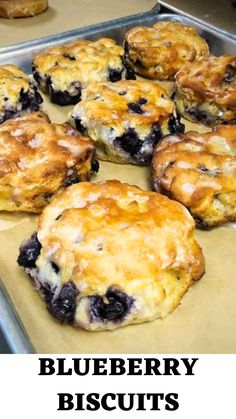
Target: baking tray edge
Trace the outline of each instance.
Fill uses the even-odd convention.
[[[191,19],[196,23],[203,25],[207,28],[212,31],[217,32],[234,40],[236,40],[236,35],[233,35],[233,34],[207,22],[201,19],[197,18],[191,14],[186,12],[185,12],[177,7],[171,5],[167,2],[160,0],[160,6],[162,6],[171,11],[175,13]]]
[[[14,354],[24,354],[35,353],[35,349],[33,347],[29,337],[12,302],[4,285],[0,278],[0,327],[9,347]]]

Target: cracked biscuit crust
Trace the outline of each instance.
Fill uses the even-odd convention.
[[[43,100],[36,88],[29,80],[28,75],[23,72],[15,66],[10,64],[0,66],[0,123],[4,122],[7,119],[12,118],[18,114],[29,112],[38,111]]]
[[[176,89],[175,100],[178,111],[188,119],[199,122],[209,126],[213,126],[217,124],[226,123],[236,124],[236,57],[229,55],[224,55],[219,57],[212,56],[206,57],[190,65],[182,67],[176,76]]]
[[[89,180],[92,172],[91,167],[94,151],[94,146],[92,141],[78,133],[75,129],[68,124],[52,124],[46,115],[38,112],[26,115],[26,116],[4,122],[0,127],[0,210],[15,211],[40,212],[57,192],[64,189],[69,184],[83,180]]]
[[[201,278],[204,272],[204,261],[202,252],[194,237],[194,221],[186,209],[181,205],[157,193],[143,191],[137,187],[115,181],[108,181],[95,184],[84,182],[70,187],[62,194],[54,199],[44,210],[39,220],[38,233],[22,245],[18,263],[23,266],[34,281],[46,302],[49,310],[59,321],[72,323],[76,326],[93,331],[112,329],[132,323],[138,323],[165,316],[176,307],[192,282]]]
[[[77,40],[69,44],[49,48],[36,55],[33,61],[33,73],[36,80],[42,90],[49,93],[52,101],[62,105],[75,104],[80,100],[81,90],[90,83],[95,82],[100,82],[109,80],[115,82],[128,75],[122,61],[123,51],[123,47],[116,44],[115,41],[109,38],[102,38],[94,42],[86,40]]]
[[[125,62],[135,73],[148,78],[160,80],[173,80],[176,73],[184,64],[193,62],[201,57],[209,54],[209,49],[206,42],[197,32],[195,28],[176,22],[166,21],[157,23],[151,27],[146,27],[142,26],[133,28],[126,34],[124,46],[125,50]]]
[[[169,196],[185,205],[191,212],[200,228],[208,228],[229,221],[236,220],[236,125],[216,126],[211,132],[201,134],[194,132],[187,132],[186,134],[169,136],[165,137],[155,150],[152,165],[152,171],[153,183],[155,190],[160,190]]]
[[[154,147],[164,134],[178,132],[183,132],[184,128],[176,114],[174,102],[168,96],[165,90],[158,85],[149,81],[139,81],[121,81],[114,83],[109,82],[92,84],[85,89],[82,94],[82,99],[74,108],[69,116],[70,120],[81,132],[85,132],[95,141],[97,154],[98,158],[118,163],[129,163],[143,165],[150,163]]]

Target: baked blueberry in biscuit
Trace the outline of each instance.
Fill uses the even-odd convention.
[[[114,83],[109,82],[105,83],[96,83],[92,84],[83,90],[82,99],[74,108],[69,117],[70,122],[82,133],[87,133],[95,142],[97,155],[99,159],[120,163],[129,163],[141,165],[146,165],[150,163],[154,147],[164,134],[184,131],[184,125],[180,123],[179,117],[176,112],[174,103],[167,95],[166,91],[158,85],[149,81],[121,81]]]
[[[189,132],[179,135],[172,135],[165,137],[161,143],[155,148],[152,165],[152,173],[154,189],[165,193],[170,197],[180,202],[188,208],[195,219],[197,225],[201,228],[209,228],[223,223],[227,221],[236,221],[236,125],[222,125],[216,127],[210,132],[202,134],[195,132]]]
[[[190,120],[202,123],[209,126],[213,126],[219,124],[236,124],[236,57],[228,55],[224,55],[219,57],[211,56],[203,58],[189,65],[184,66],[176,75],[176,85],[175,100],[178,111],[185,117]]]
[[[156,23],[153,27],[140,26],[130,29],[126,35],[124,45],[125,54],[124,55],[124,61],[128,67],[141,76],[153,79],[162,80],[173,80],[176,73],[183,65],[191,63],[210,53],[206,42],[197,32],[195,28],[177,22],[165,21]]]
[[[45,207],[55,194],[72,184],[85,180],[89,180],[93,171],[98,171],[98,165],[94,159],[95,148],[91,139],[88,138],[79,133],[69,124],[52,124],[44,113],[36,112],[18,118],[9,120],[0,125],[0,210],[11,211],[22,211],[38,213]]]
[[[15,66],[9,64],[0,66],[0,123],[1,123],[8,119],[13,118],[18,115],[28,112],[38,111],[43,100],[36,87],[33,83],[31,83],[28,76]]]
[[[130,79],[135,77],[132,71],[126,69],[122,60],[123,54],[123,50],[122,46],[117,45],[115,41],[109,38],[102,38],[94,42],[86,40],[77,40],[68,44],[49,48],[36,55],[33,61],[33,74],[35,79],[43,91],[49,94],[52,101],[60,105],[76,104],[81,99],[81,90],[89,84],[93,82],[109,81],[116,82],[124,78]]]
[[[21,246],[18,262],[29,275],[45,301],[50,313],[60,321],[92,331],[112,329],[129,324],[142,322],[165,316],[175,308],[193,281],[200,279],[204,272],[204,261],[201,249],[194,238],[194,222],[188,211],[180,204],[154,192],[145,192],[137,187],[115,181],[96,183],[83,182],[71,186],[58,196],[45,208],[40,216],[37,233]]]

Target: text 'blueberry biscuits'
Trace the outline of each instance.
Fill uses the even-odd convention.
[[[169,136],[165,137],[155,150],[152,164],[154,188],[168,194],[171,198],[175,199],[183,204],[190,210],[196,221],[199,227],[204,228],[211,227],[229,221],[236,220],[236,125],[223,125],[214,128],[211,132],[201,134],[197,132],[187,132],[186,134]]]
[[[157,23],[151,27],[141,26],[130,29],[126,35],[124,44],[125,52],[124,58],[126,65],[132,69],[135,73],[148,78],[160,80],[173,80],[176,73],[184,64],[191,63],[203,56],[208,55],[209,51],[207,43],[197,32],[195,28],[176,22],[166,21]]]
[[[124,78],[135,78],[134,74],[130,70],[126,70],[122,60],[123,54],[123,47],[116,44],[115,41],[109,38],[102,38],[94,42],[86,40],[77,40],[69,44],[49,48],[36,55],[33,61],[33,75],[42,90],[49,93],[52,101],[61,105],[76,104],[80,99],[82,89],[92,82],[97,82],[108,81],[115,82]]]
[[[175,106],[172,100],[168,96],[165,90],[158,85],[149,81],[122,81],[114,83],[96,83],[92,84],[82,91],[82,100],[75,106],[70,115],[70,120],[80,132],[85,132],[95,141],[97,154],[98,158],[118,163],[129,163],[141,165],[147,165],[151,160],[154,147],[164,134],[179,132],[183,132],[184,126],[180,122],[175,110]]]
[[[28,75],[23,72],[15,66],[10,64],[0,66],[0,123],[10,118],[12,118],[21,113],[28,112],[38,111],[43,100],[41,96],[38,92],[35,85],[30,82]]]
[[[78,133],[73,127],[68,124],[55,124],[51,123],[46,115],[38,112],[34,113],[12,120],[5,121],[0,127],[0,210],[13,211],[17,211],[40,212],[48,203],[54,195],[56,193],[73,183],[90,179],[94,166],[93,159],[95,149],[92,140]]]
[[[67,322],[79,327],[93,331],[112,329],[129,324],[142,322],[165,316],[175,308],[193,281],[200,279],[204,272],[204,261],[201,249],[194,238],[194,222],[188,211],[180,204],[154,192],[145,192],[137,187],[113,181],[94,184],[85,182],[69,187],[45,208],[39,220],[38,231],[27,241],[22,244],[17,262],[24,267],[44,299],[51,314],[62,322]]]
[[[227,123],[236,124],[236,57],[228,55],[224,55],[219,57],[212,56],[206,57],[190,65],[183,66],[176,76],[176,87],[175,100],[178,111],[185,117],[190,120],[202,123],[206,125],[212,126],[223,123]]]

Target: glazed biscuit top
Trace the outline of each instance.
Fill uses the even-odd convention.
[[[189,94],[198,100],[202,101],[205,100],[213,101],[220,106],[236,109],[236,57],[229,55],[224,55],[217,57],[211,55],[211,56],[203,58],[196,62],[184,66],[176,75],[177,88],[184,90],[184,92]]]
[[[160,125],[174,112],[175,106],[173,102],[168,96],[165,90],[157,84],[147,81],[120,81],[115,83],[109,82],[92,84],[82,91],[82,100],[73,108],[72,115],[75,119],[77,115],[87,126],[87,120],[91,121],[95,121],[104,125],[112,127],[122,134],[125,128],[131,127],[135,128],[145,126],[151,127],[153,123],[160,123]]]
[[[142,26],[133,28],[127,33],[126,40],[130,49],[135,51],[137,55],[136,59],[140,61],[144,67],[156,66],[158,64],[165,67],[167,72],[171,73],[172,66],[175,71],[188,61],[191,62],[209,53],[208,45],[204,39],[199,36],[195,28],[175,22],[159,22],[151,27],[142,27]],[[131,61],[135,61],[134,56]]]
[[[221,125],[216,127],[210,132],[201,134],[197,132],[188,132],[184,134],[167,136],[156,148],[153,162],[155,181],[167,190],[174,188],[176,198],[180,197],[186,204],[195,199],[197,205],[200,199],[207,194],[235,191],[236,187],[236,125]]]
[[[0,66],[0,113],[7,107],[11,107],[15,105],[19,100],[19,95],[21,90],[26,91],[30,90],[30,85],[29,81],[28,76],[14,65],[9,64]]]
[[[48,261],[49,267],[52,260],[61,267],[61,275],[60,280],[62,284],[71,281],[78,284],[78,288],[83,295],[104,294],[110,285],[116,285],[133,293],[138,292],[153,281],[157,281],[158,275],[162,270],[178,272],[185,275],[189,278],[198,279],[203,261],[201,252],[193,237],[194,227],[193,219],[182,205],[154,192],[145,192],[135,186],[124,184],[114,180],[95,184],[84,182],[72,186],[66,189],[64,193],[55,198],[44,210],[39,220],[38,238],[42,246],[41,253],[37,261],[37,267],[45,266],[45,257]]]
[[[92,141],[88,138],[81,135],[68,124],[51,124],[47,116],[39,111],[13,120],[9,120],[0,125],[0,182],[6,184],[9,177],[15,176],[14,181],[19,187],[24,180],[33,183],[41,184],[43,174],[51,172],[57,173],[61,166],[70,168],[86,155],[87,151],[94,148]]]
[[[94,42],[86,40],[77,40],[68,44],[49,48],[41,52],[34,58],[33,63],[39,73],[40,77],[50,77],[53,85],[55,84],[56,89],[64,91],[70,87],[71,83],[78,81],[84,86],[91,82],[98,81],[102,81],[107,79],[108,70],[114,68],[123,68],[122,58],[123,52],[123,47],[116,44],[116,42],[109,38],[102,38]]]

